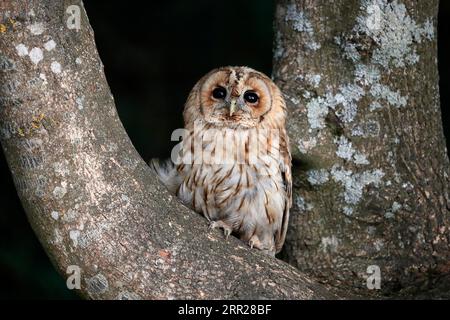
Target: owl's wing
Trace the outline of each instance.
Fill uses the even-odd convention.
[[[156,174],[161,183],[172,193],[175,194],[177,189],[181,183],[182,177],[177,171],[175,166],[173,162],[169,159],[162,161],[158,159],[152,159],[149,164]]]
[[[283,179],[286,194],[285,201],[285,206],[283,214],[282,223],[280,227],[275,236],[275,240],[276,252],[277,253],[281,250],[284,243],[288,226],[289,217],[289,213],[292,203],[292,184],[291,161],[291,155],[289,149],[289,142],[287,134],[284,134],[284,139],[281,139],[280,152],[281,160],[280,165],[280,169]]]

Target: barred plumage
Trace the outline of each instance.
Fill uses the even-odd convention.
[[[279,89],[269,78],[261,73],[246,67],[224,67],[212,71],[203,77],[192,89],[185,106],[184,117],[186,131],[179,156],[163,165],[156,161],[151,162],[162,183],[184,203],[203,215],[211,222],[211,226],[223,228],[227,237],[232,232],[251,246],[273,255],[281,250],[285,238],[291,204],[292,183],[291,170],[291,160],[288,137],[285,130],[286,112],[285,102]]]

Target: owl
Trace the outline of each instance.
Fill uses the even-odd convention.
[[[186,205],[203,215],[210,223],[210,227],[223,229],[226,239],[232,233],[250,246],[273,256],[281,250],[285,239],[292,199],[291,157],[289,147],[289,142],[285,127],[286,117],[286,106],[280,90],[269,77],[248,67],[222,67],[211,71],[199,80],[190,93],[184,108],[184,126],[183,139],[175,155],[169,161],[163,162],[153,159],[151,164],[161,182]]]

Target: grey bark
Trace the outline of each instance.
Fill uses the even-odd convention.
[[[337,0],[333,1],[280,0],[277,5],[275,22],[276,42],[274,57],[274,77],[286,96],[290,113],[289,131],[293,149],[295,185],[294,205],[283,257],[292,265],[324,282],[367,295],[394,295],[424,297],[448,297],[450,290],[450,264],[449,229],[450,225],[449,166],[440,110],[437,61],[437,23],[438,1]],[[367,268],[371,265],[379,266],[381,273],[381,290],[368,291],[364,279],[368,278]]]
[[[234,237],[225,242],[220,232],[209,230],[205,219],[182,206],[163,188],[133,147],[118,117],[95,45],[93,33],[82,5],[81,1],[26,1],[8,0],[2,2],[0,45],[0,131],[1,143],[19,195],[30,222],[40,241],[59,272],[66,277],[73,274],[66,274],[68,266],[78,266],[81,270],[81,293],[85,298],[104,299],[168,299],[172,298],[221,299],[253,298],[276,299],[312,299],[337,298],[327,287],[316,283],[288,264],[251,249]],[[68,29],[66,23],[69,17],[65,10],[72,3],[81,7],[81,30]]]

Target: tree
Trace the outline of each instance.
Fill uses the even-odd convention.
[[[443,133],[439,99],[436,32],[438,1],[389,1],[385,0],[293,1],[281,0],[278,4],[276,14],[276,48],[274,56],[275,77],[286,96],[291,114],[290,130],[295,168],[295,199],[284,259],[301,270],[335,285],[367,291],[361,279],[370,265],[380,267],[383,294],[418,295],[448,295],[450,263],[449,237],[450,233],[449,166]]]
[[[67,277],[70,285],[77,288],[77,272],[81,271],[81,294],[85,297],[100,299],[239,298],[279,298],[316,299],[337,297],[324,286],[316,283],[288,264],[253,250],[235,238],[224,241],[222,232],[209,230],[205,219],[178,203],[157,181],[156,177],[135,150],[119,120],[95,45],[93,33],[81,2],[77,1],[69,8],[57,1],[47,0],[33,3],[24,11],[26,1],[11,1],[1,2],[11,17],[2,20],[0,51],[1,103],[0,114],[1,142],[22,203],[31,224],[42,244],[60,273]]]
[[[333,298],[344,296],[327,285],[317,283],[298,269],[303,270],[347,290],[364,284],[368,265],[378,265],[388,294],[399,286],[412,287],[432,274],[443,275],[448,268],[448,162],[445,153],[439,110],[434,29],[437,1],[422,4],[376,1],[377,6],[346,0],[310,3],[305,1],[281,2],[277,6],[276,22],[278,45],[275,55],[275,77],[289,99],[291,120],[289,126],[296,167],[296,197],[284,258],[299,269],[250,249],[235,238],[225,241],[219,231],[210,231],[205,220],[178,203],[159,183],[133,147],[117,115],[82,2],[76,0],[71,7],[48,0],[36,2],[6,0],[2,2],[4,13],[0,38],[0,139],[21,200],[33,228],[56,267],[63,274],[81,269],[81,294],[86,297],[127,299],[146,298]],[[348,21],[338,14],[351,13]],[[405,265],[408,273],[398,272]],[[391,38],[387,25],[394,30]]]

